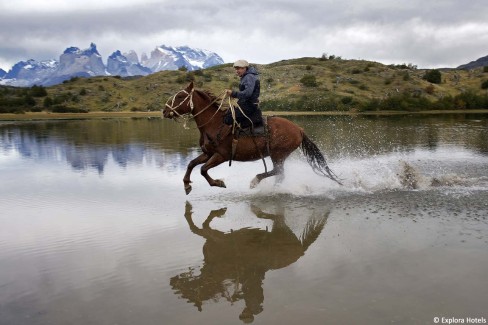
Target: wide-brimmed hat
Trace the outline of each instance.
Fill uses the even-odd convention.
[[[244,60],[236,60],[238,61],[234,62],[233,66],[234,68],[241,67],[248,67],[249,65],[248,61]]]

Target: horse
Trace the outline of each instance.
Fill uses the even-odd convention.
[[[244,136],[239,138],[238,145],[233,148],[234,137],[231,126],[224,124],[223,120],[226,112],[222,109],[222,103],[219,104],[219,98],[207,91],[200,90],[195,88],[192,81],[186,88],[179,91],[168,99],[162,113],[164,118],[177,120],[185,117],[194,119],[200,132],[200,138],[199,143],[202,150],[201,154],[189,162],[183,181],[186,194],[190,193],[192,189],[190,176],[194,168],[202,163],[201,174],[207,181],[210,186],[226,188],[224,181],[219,179],[215,180],[207,174],[209,170],[227,161],[255,161],[269,156],[273,164],[273,169],[256,175],[249,186],[253,188],[259,184],[261,180],[271,176],[277,176],[277,182],[283,181],[284,175],[284,163],[291,153],[300,147],[309,164],[315,173],[328,178],[342,185],[337,177],[328,166],[324,156],[316,145],[308,138],[303,129],[294,123],[282,117],[272,116],[267,117],[267,136]]]
[[[323,211],[319,214],[309,217],[300,236],[296,235],[286,223],[284,207],[278,206],[277,213],[270,213],[262,211],[259,207],[251,202],[250,207],[251,211],[257,218],[270,220],[272,225],[270,230],[266,230],[247,227],[226,232],[211,227],[211,223],[214,218],[221,218],[226,214],[227,208],[211,211],[201,227],[194,224],[193,217],[192,205],[186,201],[185,212],[185,217],[191,232],[205,239],[202,250],[203,254],[203,263],[201,267],[193,268],[171,278],[170,284],[175,293],[195,305],[201,312],[204,302],[209,301],[217,302],[221,297],[232,303],[243,299],[246,305],[238,318],[250,321],[263,310],[264,294],[263,282],[266,272],[287,267],[300,259],[319,236],[325,227],[330,211]]]

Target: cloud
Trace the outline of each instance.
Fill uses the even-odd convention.
[[[344,58],[358,58],[386,63],[412,63],[422,67],[456,66],[487,55],[488,25],[485,21],[488,16],[488,7],[483,0],[459,1],[455,0],[433,1],[348,0],[336,1],[332,0],[272,1],[267,0],[242,2],[217,0],[188,0],[183,2],[174,0],[112,1],[86,0],[82,2],[65,0],[17,0],[0,4],[0,68],[9,69],[15,62],[32,58],[39,60],[57,58],[68,45],[86,48],[92,42],[96,43],[100,52],[105,58],[116,50],[127,51],[133,49],[139,54],[149,52],[158,45],[186,45],[211,50],[222,56],[227,63],[239,58],[244,58],[257,63],[269,63],[284,59],[308,56],[319,56],[323,53],[338,55]]]

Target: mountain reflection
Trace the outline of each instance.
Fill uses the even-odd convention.
[[[272,230],[245,228],[231,231],[227,233],[211,228],[210,223],[214,218],[223,216],[226,212],[227,208],[211,211],[201,228],[197,227],[192,220],[192,206],[187,201],[185,211],[185,217],[192,232],[206,239],[203,246],[204,264],[199,269],[193,268],[170,279],[170,283],[175,293],[196,306],[200,312],[204,302],[217,302],[222,299],[231,303],[244,299],[245,305],[239,317],[244,323],[253,322],[254,316],[263,311],[264,296],[263,285],[266,271],[283,268],[296,262],[316,240],[325,226],[329,213],[327,212],[319,217],[314,216],[309,218],[302,233],[298,238],[285,222],[284,209],[279,213],[274,214],[264,212],[251,202],[251,211],[259,218],[273,220]]]
[[[0,152],[4,155],[16,153],[23,159],[27,159],[39,162],[66,161],[74,170],[81,171],[93,169],[102,175],[107,164],[111,159],[117,166],[139,165],[146,161],[153,161],[156,165],[176,169],[186,168],[191,150],[186,149],[180,150],[180,143],[167,143],[166,130],[162,131],[158,126],[161,121],[121,121],[112,120],[108,121],[66,121],[25,123],[0,125]],[[191,147],[185,143],[185,148]]]

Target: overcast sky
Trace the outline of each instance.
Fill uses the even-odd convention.
[[[285,0],[236,1],[232,0],[7,0],[0,0],[0,67],[7,71],[18,61],[30,59],[42,60],[57,59],[67,47],[73,46],[85,49],[94,41],[105,63],[108,56],[117,49],[123,52],[134,50],[140,55],[143,51],[148,54],[158,45],[179,46],[183,45],[210,50],[219,54],[227,63],[243,58],[255,63],[264,64],[286,59],[309,56],[320,57],[323,53],[339,56],[345,59],[363,59],[389,64],[413,63],[420,68],[454,67],[488,55],[488,2],[484,0]]]

